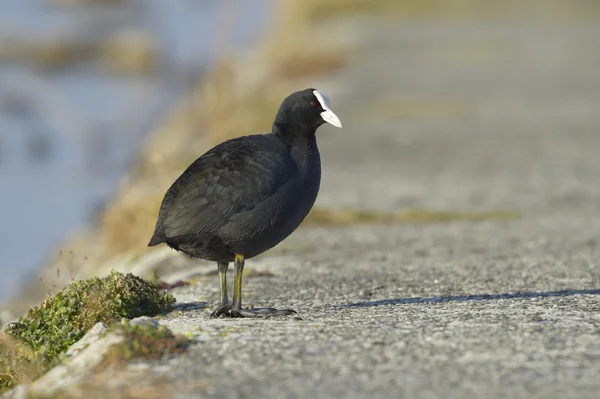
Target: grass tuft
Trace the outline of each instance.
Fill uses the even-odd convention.
[[[339,226],[359,224],[406,223],[433,223],[461,221],[511,220],[519,216],[514,212],[499,210],[475,212],[467,212],[436,210],[412,209],[396,212],[389,213],[347,209],[336,210],[319,208],[314,208],[309,214],[303,223],[305,225],[332,226]]]
[[[0,334],[0,393],[22,382],[29,382],[37,376],[41,375],[47,369],[46,364],[42,357],[21,341],[16,339],[10,334],[3,331]]]

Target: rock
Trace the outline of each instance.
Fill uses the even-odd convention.
[[[91,344],[97,341],[106,333],[107,329],[106,324],[100,322],[95,325],[78,341],[69,348],[66,353],[66,357],[72,357],[76,355],[86,348]]]
[[[38,395],[52,395],[72,385],[82,381],[88,378],[92,375],[94,368],[102,362],[106,353],[112,345],[119,344],[124,340],[123,336],[116,334],[109,334],[91,343],[62,364],[57,366],[31,384],[31,393],[33,396]],[[94,328],[97,332],[103,329],[99,322]],[[82,340],[89,336],[87,333]],[[93,339],[91,334],[88,339]]]
[[[159,323],[155,320],[150,317],[146,316],[142,316],[133,319],[128,323],[131,325],[136,325],[154,327],[152,328],[156,329],[159,327]]]
[[[17,386],[16,387],[8,391],[1,396],[2,399],[27,399],[31,397],[30,386],[26,384],[21,385]]]

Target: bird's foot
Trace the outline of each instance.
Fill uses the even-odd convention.
[[[265,317],[284,316],[291,315],[296,313],[296,311],[289,309],[261,308],[248,309],[236,308],[233,307],[233,303],[229,302],[227,303],[223,303],[213,310],[210,316],[212,318],[226,317],[239,318],[248,318]]]
[[[230,311],[230,317],[243,317],[248,318],[263,317],[286,316],[291,315],[296,313],[294,310],[290,309],[261,308],[249,309],[236,309],[232,308]]]
[[[230,312],[233,304],[229,302],[225,303],[223,303],[213,310],[213,311],[210,316],[212,318],[218,318],[221,316],[231,317]]]

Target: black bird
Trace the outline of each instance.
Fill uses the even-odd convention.
[[[327,94],[311,88],[288,95],[277,112],[271,133],[245,136],[226,141],[211,149],[190,165],[168,190],[161,205],[153,237],[147,245],[152,246],[163,243],[190,256],[217,262],[221,287],[221,303],[210,316],[250,317],[293,314],[294,310],[265,308],[246,310],[241,307],[242,276],[245,260],[261,254],[281,242],[295,230],[312,208],[318,194],[321,173],[320,158],[315,135],[317,128],[326,122],[341,128],[341,122],[331,110]],[[230,261],[234,261],[235,273],[233,301],[229,302],[227,293],[226,272]]]

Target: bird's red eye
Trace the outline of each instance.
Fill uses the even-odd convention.
[[[313,101],[311,101],[310,104],[312,107],[316,107],[317,105],[317,103]]]

